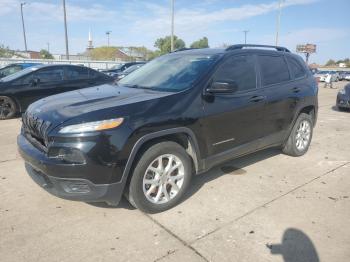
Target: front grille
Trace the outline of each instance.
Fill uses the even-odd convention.
[[[34,139],[41,144],[41,146],[47,147],[48,143],[48,139],[47,134],[48,130],[51,125],[51,123],[38,118],[38,117],[33,114],[26,112],[22,117],[23,126],[23,130],[26,135],[31,139]]]

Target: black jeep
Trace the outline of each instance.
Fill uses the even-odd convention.
[[[248,45],[235,45],[225,49],[204,49],[182,50],[157,58],[123,79],[117,84],[107,84],[65,93],[40,100],[31,105],[23,116],[23,127],[18,139],[19,150],[26,163],[26,168],[31,177],[50,193],[63,198],[88,202],[103,201],[116,206],[124,193],[132,205],[146,212],[159,212],[170,208],[178,203],[190,184],[192,174],[199,174],[222,162],[269,147],[280,147],[284,153],[293,156],[300,156],[306,153],[311,142],[313,128],[316,122],[318,105],[318,88],[314,78],[301,58],[283,47]]]

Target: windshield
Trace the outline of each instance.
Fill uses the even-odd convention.
[[[136,65],[130,66],[130,67],[123,71],[123,73],[130,73],[134,71],[143,66],[143,64],[138,64]]]
[[[170,55],[165,55],[153,60],[131,74],[122,79],[119,84],[132,87],[136,87],[153,89],[167,91],[180,91],[189,88],[199,76],[209,68],[219,56],[217,55],[194,55],[172,54]]]
[[[35,67],[29,67],[20,71],[5,77],[1,79],[1,81],[6,82],[11,81],[25,75],[29,73],[37,70],[39,68]]]
[[[114,66],[110,69],[114,70],[118,70],[122,68],[121,67],[125,64],[119,64]]]

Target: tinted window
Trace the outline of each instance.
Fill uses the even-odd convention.
[[[89,78],[92,79],[97,78],[102,75],[105,75],[103,74],[102,74],[95,70],[90,69],[88,70],[89,72]]]
[[[87,68],[81,67],[67,67],[67,79],[70,80],[77,80],[88,79],[88,72]]]
[[[259,60],[262,76],[262,81],[264,86],[280,83],[290,80],[290,77],[287,64],[286,63],[283,56],[259,56]]]
[[[226,60],[219,68],[216,72],[213,79],[214,82],[234,82],[238,85],[238,90],[241,91],[251,90],[256,88],[256,76],[254,58],[251,56],[235,56],[237,57],[232,57]]]
[[[41,83],[47,82],[58,81],[62,81],[63,79],[64,72],[63,68],[59,67],[49,67],[51,68],[46,68],[39,70],[34,74],[34,78],[39,78]]]
[[[300,78],[305,76],[306,74],[306,72],[303,66],[297,61],[293,58],[289,57],[287,57],[287,60],[289,64],[291,71],[294,76],[294,78]]]

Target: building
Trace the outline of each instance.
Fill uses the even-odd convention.
[[[15,51],[15,57],[17,54],[19,58],[38,59],[42,59],[41,58],[40,52],[36,51]]]
[[[337,65],[341,68],[346,68],[347,67],[346,63],[340,63]]]

